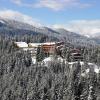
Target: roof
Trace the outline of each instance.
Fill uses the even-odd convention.
[[[55,45],[57,43],[53,42],[45,42],[47,43],[43,43],[43,45]]]
[[[41,43],[30,43],[28,44],[30,48],[30,46],[33,47],[37,47],[43,44]]]
[[[57,43],[53,42],[47,42],[45,43],[30,43],[28,44],[32,46],[36,46],[47,45],[53,45]]]
[[[25,42],[14,42],[18,47],[23,48],[27,48],[28,46],[29,45]]]

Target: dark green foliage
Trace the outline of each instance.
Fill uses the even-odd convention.
[[[36,58],[38,62],[43,60],[44,59],[46,54],[44,53],[42,48],[40,47],[39,46],[37,50],[37,54],[36,57],[38,58]]]

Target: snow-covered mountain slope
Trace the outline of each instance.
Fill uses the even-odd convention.
[[[0,23],[4,24],[6,23],[2,20],[0,20]]]
[[[97,43],[95,41],[90,38],[89,38],[85,36],[83,36],[79,34],[72,32],[66,30],[61,28],[62,29],[54,29],[61,34],[59,34],[59,35],[67,40],[71,41],[73,43],[71,44],[78,45],[85,46],[88,45],[86,46],[93,44],[91,45],[95,45]]]
[[[92,45],[96,45],[96,42],[93,40],[84,36],[68,31],[64,29],[54,29],[47,27],[41,26],[37,27],[35,24],[34,26],[29,24],[13,20],[8,19],[0,18],[0,33],[4,33],[9,34],[7,33],[11,34],[10,33],[12,34],[13,33],[17,34],[20,33],[31,33],[29,32],[34,33],[38,34],[36,33],[47,35],[47,36],[56,38],[60,40],[65,40],[66,38],[66,41],[71,43],[71,44],[79,46],[79,45],[84,46]],[[20,32],[19,31],[20,29]]]

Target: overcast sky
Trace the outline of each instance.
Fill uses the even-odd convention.
[[[100,12],[99,14],[100,8],[100,0],[0,0],[0,16],[6,18],[13,19],[17,19],[15,20],[21,21],[32,24],[32,25],[36,24],[41,26],[42,25],[57,28],[64,28],[71,31],[77,32],[81,34],[89,35],[93,35],[100,32]]]

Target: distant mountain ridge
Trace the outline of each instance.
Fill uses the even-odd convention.
[[[33,26],[26,23],[21,22],[13,20],[8,19],[0,18],[0,33],[11,34],[21,34],[21,32],[24,33],[28,33],[28,32],[32,34],[38,34],[36,33],[40,34],[44,34],[45,35],[54,37],[59,39],[60,40],[65,40],[73,44],[74,45],[88,46],[89,45],[97,45],[96,41],[94,39],[88,38],[85,36],[83,36],[79,34],[65,30],[66,29],[55,29],[47,27],[42,26],[40,27]]]

